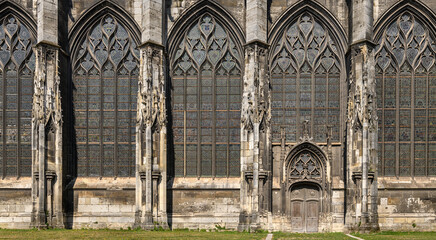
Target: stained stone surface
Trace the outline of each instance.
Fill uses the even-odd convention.
[[[4,0],[0,5],[0,228],[154,228],[158,226],[169,228],[254,230],[319,232],[389,230],[402,231],[436,231],[436,88],[435,1],[361,0],[350,1],[268,0],[103,0]]]

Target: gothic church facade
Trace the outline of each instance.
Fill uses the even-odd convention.
[[[256,230],[308,232],[391,230],[436,230],[436,0],[113,0],[1,0],[0,8],[0,228],[54,227],[59,228],[171,228]]]

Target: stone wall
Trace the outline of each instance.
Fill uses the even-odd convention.
[[[72,228],[123,228],[134,227],[137,220],[136,215],[142,214],[142,219],[167,221],[172,228],[211,229],[222,227],[229,229],[237,229],[242,217],[246,217],[245,227],[260,227],[270,230],[291,231],[290,219],[283,210],[289,200],[286,196],[286,179],[283,168],[283,162],[295,143],[270,144],[268,120],[262,121],[253,112],[262,112],[268,115],[269,87],[268,76],[265,70],[269,60],[268,34],[287,10],[301,2],[315,5],[312,0],[217,0],[171,0],[167,1],[129,0],[110,0],[122,17],[131,18],[141,32],[138,38],[143,42],[141,57],[141,69],[159,69],[159,71],[142,74],[141,85],[155,87],[158,81],[162,97],[160,103],[165,103],[165,91],[169,89],[165,63],[169,49],[165,49],[168,34],[175,22],[185,20],[187,10],[198,4],[211,4],[211,8],[224,15],[228,13],[236,26],[246,35],[245,52],[246,60],[244,81],[246,96],[251,96],[252,109],[248,109],[248,97],[244,98],[243,105],[252,121],[240,130],[246,138],[242,144],[241,178],[172,178],[166,168],[167,158],[166,113],[170,103],[151,110],[161,112],[160,121],[159,164],[152,165],[153,140],[154,122],[148,121],[149,134],[146,142],[138,142],[138,152],[145,150],[145,162],[138,153],[137,165],[144,165],[142,171],[137,167],[137,178],[89,178],[77,177],[72,148],[74,136],[72,122],[73,117],[71,83],[69,33],[87,11],[94,7],[97,13],[100,0],[11,0],[30,15],[38,26],[37,49],[44,53],[48,48],[53,56],[62,55],[47,62],[42,58],[37,60],[40,69],[60,69],[59,73],[55,71],[49,71],[36,77],[41,83],[52,85],[59,78],[62,86],[60,91],[55,90],[57,100],[62,99],[62,109],[58,106],[40,118],[55,112],[59,116],[57,130],[66,130],[56,145],[58,168],[45,170],[46,160],[42,153],[33,166],[33,178],[0,178],[0,228],[32,228],[32,213],[41,215],[39,220],[45,227],[46,209],[52,209],[51,214],[65,213],[66,219],[58,219],[59,223]],[[376,135],[363,139],[364,134],[359,135],[360,121],[352,126],[353,116],[349,116],[349,126],[346,117],[353,109],[355,99],[363,98],[366,93],[351,95],[352,87],[347,85],[361,81],[355,89],[370,89],[363,86],[363,80],[374,79],[374,75],[368,74],[374,67],[374,55],[368,54],[372,49],[373,26],[400,0],[352,0],[317,0],[315,4],[321,4],[313,11],[326,10],[326,20],[339,24],[338,31],[344,30],[346,36],[343,40],[347,59],[344,67],[350,75],[341,77],[341,141],[332,145],[319,143],[320,150],[329,154],[328,169],[324,188],[329,190],[323,206],[327,210],[320,215],[320,231],[346,231],[347,216],[351,225],[358,226],[359,218],[371,211],[360,207],[371,205],[372,199],[364,199],[364,191],[377,199],[378,215],[365,216],[369,218],[377,217],[380,230],[434,230],[436,226],[436,178],[379,177],[377,182],[376,164],[367,160],[377,156],[375,144],[363,148],[363,142],[376,143]],[[40,134],[41,144],[32,143],[35,152],[49,148],[44,144],[45,128],[43,120]],[[431,11],[436,12],[436,0],[420,1]],[[261,101],[265,109],[253,109]],[[52,189],[45,186],[55,178]],[[150,97],[153,93],[144,91],[144,96]],[[53,92],[43,92],[41,99]],[[41,100],[40,105],[54,105]],[[265,179],[266,185],[258,184]],[[364,112],[362,107],[356,114]],[[366,155],[371,146],[370,156]],[[376,188],[371,186],[374,179]],[[368,171],[373,175],[368,179]],[[416,1],[404,0],[405,3]]]
[[[67,225],[75,229],[88,228],[100,228],[125,229],[133,227],[135,212],[135,199],[134,182],[130,179],[117,178],[117,180],[111,179],[102,179],[78,178],[73,190],[73,198],[68,200],[73,202],[73,212],[68,214]]]
[[[436,221],[435,217],[436,213],[436,189],[434,189],[436,178],[422,178],[416,177],[415,179],[405,178],[384,177],[379,179],[379,199],[378,203],[379,223],[381,230],[406,231],[430,231],[436,229]]]
[[[172,189],[168,191],[169,207],[169,223],[174,228],[205,229],[215,229],[217,225],[230,229],[236,229],[239,221],[240,205],[239,182],[239,178],[203,178],[199,179],[195,178],[175,178],[172,182]]]
[[[31,194],[31,179],[27,177],[18,179],[16,178],[6,178],[0,180],[0,228],[30,228],[31,226],[32,201]]]
[[[190,190],[172,190],[172,212],[169,216],[169,222],[171,222],[173,228],[206,229],[215,229],[217,226],[235,230],[237,227],[239,220],[240,205],[239,200],[239,190],[194,189]]]

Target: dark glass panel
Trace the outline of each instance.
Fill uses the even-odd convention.
[[[424,109],[415,109],[415,115],[414,119],[415,123],[415,137],[415,141],[426,141],[426,110]]]
[[[408,143],[400,143],[400,157],[399,161],[400,169],[400,176],[408,176],[410,175],[411,161],[410,157],[411,157],[410,153],[411,151],[410,146],[412,146]]]
[[[301,129],[303,121],[308,120],[313,122],[314,128],[311,134],[316,142],[325,142],[326,124],[334,125],[334,133],[332,137],[334,141],[339,141],[339,131],[340,127],[339,114],[340,93],[339,70],[336,64],[340,61],[335,46],[324,26],[316,21],[312,15],[306,14],[288,27],[282,37],[283,38],[275,48],[271,69],[272,97],[272,130],[273,142],[280,143],[280,126],[285,127],[287,141],[295,142],[298,138],[296,129]],[[323,39],[326,45],[322,45],[320,39]],[[299,70],[293,69],[295,65]],[[294,119],[289,122],[289,118]],[[287,115],[288,110],[291,114]]]
[[[428,112],[428,141],[436,141],[436,109],[429,109]]]
[[[429,168],[428,170],[428,174],[434,176],[436,175],[436,143],[429,143],[428,146],[429,150],[428,155],[428,164]]]
[[[216,145],[216,175],[219,176],[226,176],[227,174],[227,145],[221,144],[223,145]]]
[[[175,174],[175,176],[183,176],[184,174],[184,146],[179,144],[175,144],[174,147],[174,164],[175,170],[174,168]]]
[[[425,144],[415,144],[414,147],[414,171],[415,171],[414,175],[417,176],[425,176],[426,174],[426,148]]]
[[[384,98],[384,107],[387,108],[395,108],[396,104],[396,76],[386,76],[384,80],[385,81],[385,85],[384,92],[385,93]]]
[[[221,150],[212,151],[212,144],[216,142],[224,144],[234,137],[239,144],[239,132],[229,138],[228,132],[231,127],[240,127],[240,117],[241,91],[240,86],[241,78],[239,53],[235,48],[234,41],[228,33],[226,29],[209,14],[204,14],[199,20],[190,26],[186,38],[182,39],[173,58],[174,62],[172,66],[173,86],[172,99],[174,143],[181,143],[185,141],[191,145],[192,149],[179,149],[179,157],[184,150],[187,157],[186,166],[180,161],[175,168],[187,168],[187,176],[196,176],[198,167],[201,167],[201,176],[212,176],[212,156],[215,156],[215,166],[224,166],[225,170],[216,174],[227,174],[227,166],[220,163],[227,162],[227,156],[218,160],[218,155],[223,156]],[[183,174],[181,170],[176,169],[176,174]],[[197,159],[201,162],[197,167]],[[202,154],[197,156],[199,150]],[[198,67],[198,71],[192,67]],[[197,149],[201,144],[201,150]],[[237,113],[231,116],[233,112]]]
[[[233,145],[229,145],[230,156],[229,163],[229,175],[232,176],[240,176],[240,145],[236,144],[231,144]]]
[[[427,107],[426,93],[427,87],[427,76],[424,74],[418,74],[416,75],[415,76],[415,108],[423,108]]]
[[[400,110],[400,135],[399,137],[400,141],[410,141],[411,137],[411,123],[410,125],[411,119],[411,115],[410,110]]]
[[[186,144],[186,171],[187,171],[186,175],[189,176],[197,176],[197,147],[199,147],[195,144]]]
[[[384,171],[384,175],[389,176],[395,176],[396,172],[395,173],[396,161],[395,144],[384,144],[384,167],[385,165]]]
[[[74,60],[77,64],[73,81],[75,88],[73,92],[75,111],[75,125],[77,137],[77,150],[90,148],[87,156],[78,154],[78,163],[89,161],[89,165],[78,164],[80,169],[86,169],[84,176],[121,176],[134,175],[134,158],[133,149],[124,149],[126,145],[118,145],[118,142],[134,144],[135,140],[136,101],[139,54],[137,47],[130,35],[122,25],[112,15],[105,15],[101,21],[97,21],[87,32],[80,45],[79,53]],[[117,130],[118,138],[115,140],[116,126],[121,127]],[[116,172],[115,165],[119,165],[118,172]],[[121,154],[119,158],[115,158],[116,154]],[[115,153],[114,149],[121,150]],[[102,153],[99,147],[103,148]]]

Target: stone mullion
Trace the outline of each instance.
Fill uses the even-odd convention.
[[[132,81],[133,81],[131,73],[129,73],[129,90],[128,94],[129,94],[128,98],[129,108],[128,117],[130,124],[132,120],[132,111],[131,106],[133,102],[132,99]],[[128,127],[129,141],[129,159],[128,163],[133,160],[132,154],[133,150],[132,145],[133,145],[131,140],[134,133],[131,131],[132,127],[130,126]],[[128,166],[128,176],[131,177],[132,175],[132,170],[131,166],[132,165]],[[133,165],[135,165],[135,162],[133,162]],[[136,146],[136,143],[135,144]]]
[[[198,70],[197,79],[197,120],[198,118],[197,125],[197,178],[201,178],[201,166],[202,168],[201,159],[201,150],[202,146],[201,131],[201,119],[202,115],[201,102],[202,97],[201,92],[201,87],[202,89],[201,83],[201,79],[202,79],[200,70]]]
[[[103,142],[104,130],[104,126],[103,121],[104,123],[104,116],[103,118],[104,112],[104,92],[103,94],[104,84],[103,69],[100,69],[100,116],[99,128],[100,136],[100,144],[99,148],[100,152],[99,156],[100,162],[100,178],[104,177],[103,176],[103,167],[104,153]]]
[[[311,75],[311,111],[310,128],[311,129],[309,135],[313,137],[314,129],[315,104],[315,74],[313,68],[310,77]]]
[[[381,96],[376,96],[379,97],[382,99],[381,106],[377,106],[380,108],[382,108],[381,113],[382,113],[381,120],[382,118],[382,123],[379,127],[381,130],[382,137],[381,142],[381,152],[382,158],[381,156],[382,163],[382,167],[381,171],[382,173],[381,175],[385,176],[385,134],[384,136],[385,130],[385,123],[384,125],[385,113],[384,107],[385,105],[385,76],[386,78],[385,73],[383,70],[382,83],[382,91]],[[377,141],[379,141],[378,138]]]
[[[325,95],[326,104],[326,108],[325,106],[326,111],[325,115],[326,119],[326,132],[327,130],[327,126],[330,125],[329,122],[329,115],[330,111],[329,100],[330,100],[329,95],[329,74],[327,70],[326,69],[325,80],[326,78],[325,87],[325,91],[326,97]],[[331,139],[332,138],[334,137],[330,135]],[[327,138],[326,140],[326,145],[327,143]],[[330,132],[327,133],[330,134]],[[341,127],[340,128],[341,130]]]
[[[285,113],[287,109],[286,109],[285,105],[286,97],[286,79],[285,75],[286,76],[284,72],[282,72],[282,93],[281,91],[282,99],[281,97],[282,104],[281,111],[282,109],[283,116],[281,116],[282,120],[282,125],[281,123],[280,128],[285,126],[286,116],[285,118],[286,114]],[[296,101],[298,100],[297,98]],[[286,138],[285,141],[286,143]]]
[[[21,126],[22,128],[21,121],[21,78],[21,74],[19,70],[19,67],[17,67],[17,115],[17,145],[16,149],[17,153],[16,159],[17,163],[17,175],[18,179],[20,177],[21,163]]]
[[[7,121],[6,112],[6,87],[6,74],[3,70],[2,77],[3,91],[2,95],[3,99],[3,107],[2,111],[3,113],[2,130],[2,140],[1,138],[2,144],[2,151],[0,154],[2,154],[3,155],[2,160],[3,158],[2,165],[2,178],[3,180],[6,176],[6,138],[6,119]]]
[[[89,84],[89,80],[88,82],[89,76],[89,72],[85,75],[87,75],[86,82],[87,85],[86,90],[86,131],[86,155],[86,176],[89,176],[90,161],[89,146],[89,88],[90,90]]]
[[[216,114],[217,116],[216,109],[216,75],[216,70],[217,69],[213,68],[212,77],[212,84],[211,82],[212,88],[212,94],[211,92],[212,100],[212,122],[213,120],[212,129],[212,140],[211,155],[212,153],[211,160],[211,168],[212,166],[211,174],[214,179],[216,176],[216,165],[215,167],[216,161],[216,133],[217,129],[216,122]]]
[[[414,141],[415,133],[415,119],[414,115],[415,103],[415,73],[416,72],[412,71],[411,79],[409,79],[411,83],[411,96],[410,117],[410,176],[414,177],[415,175],[414,167],[415,163],[414,156],[415,145]]]
[[[429,140],[428,136],[429,132],[429,112],[430,104],[429,100],[430,100],[429,96],[429,92],[430,86],[429,87],[430,78],[429,74],[427,71],[426,78],[426,117],[425,121],[426,125],[425,140],[425,176],[429,176]]]
[[[301,111],[300,113],[301,106],[300,101],[301,97],[300,84],[300,78],[301,80],[300,71],[302,69],[297,69],[296,72],[296,94],[296,139],[298,142],[298,136],[301,136],[301,132],[300,125],[301,125],[300,121],[300,117]]]
[[[187,173],[187,152],[186,154],[187,149],[186,136],[187,138],[186,128],[187,120],[186,122],[187,110],[187,74],[188,73],[184,72],[184,92],[183,97],[184,101],[183,122],[183,135],[184,133],[183,140],[183,148],[184,166],[184,177],[186,177]],[[197,116],[197,121],[199,121],[199,116]]]
[[[231,112],[230,90],[231,80],[230,76],[230,72],[228,73],[227,74],[226,92],[227,96],[226,95],[227,102],[227,109],[226,114],[227,112],[226,118],[227,130],[226,128],[227,134],[226,154],[226,177],[228,178],[230,175],[230,145],[231,140],[230,129],[230,114],[232,111]]]
[[[118,76],[117,71],[118,71],[116,66],[114,66],[115,70],[114,85],[115,90],[114,103],[114,125],[115,123],[114,130],[114,147],[113,145],[114,150],[114,154],[113,158],[114,164],[113,169],[114,167],[114,174],[113,174],[115,178],[118,177],[118,168],[119,170],[118,161],[118,124],[117,124],[119,120],[118,115],[119,110],[118,107]]]
[[[396,115],[396,122],[395,128],[396,126],[395,135],[395,174],[397,178],[400,176],[400,163],[399,165],[400,160],[399,139],[400,129],[399,125],[400,117],[400,86],[399,71],[398,73],[399,69],[398,70],[396,74],[396,107],[395,105]]]

